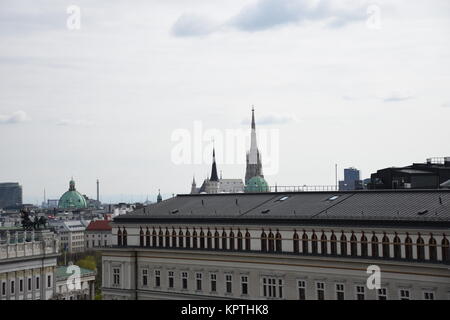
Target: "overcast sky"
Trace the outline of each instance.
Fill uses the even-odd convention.
[[[434,156],[449,156],[450,80],[450,2],[446,0],[347,1],[271,0],[62,1],[2,0],[0,6],[0,181],[17,181],[23,185],[25,202],[42,202],[44,187],[48,198],[55,199],[67,190],[69,179],[74,176],[79,192],[95,198],[95,180],[100,179],[102,200],[143,201],[147,194],[153,201],[158,189],[165,195],[189,192],[193,174],[199,183],[210,172],[210,163],[175,164],[171,154],[177,143],[171,140],[179,128],[193,132],[195,123],[199,120],[204,130],[250,130],[251,105],[255,105],[257,130],[278,133],[278,171],[265,175],[270,185],[334,185],[334,163],[341,168],[354,166],[360,169],[364,178],[380,168],[407,165]],[[243,178],[245,173],[244,152],[239,163],[231,164],[217,163],[225,178]],[[66,10],[71,4],[81,8],[80,30],[67,28],[67,19],[74,16]],[[228,151],[219,142],[216,152],[221,158]],[[202,147],[209,153],[211,145],[207,140]],[[259,145],[263,155],[268,152]]]

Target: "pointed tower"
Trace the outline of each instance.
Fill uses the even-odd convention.
[[[191,194],[195,194],[198,193],[196,186],[195,176],[193,176],[193,179],[191,187]]]
[[[216,160],[215,159],[215,149],[213,146],[213,160],[212,167],[211,176],[209,180],[218,182],[219,180],[217,172]]]
[[[263,178],[262,166],[261,157],[260,153],[257,147],[256,134],[256,129],[254,112],[254,108],[252,106],[252,111],[251,134],[251,140],[250,149],[246,156],[246,167],[245,184],[247,185],[248,182],[252,177],[259,176]]]
[[[162,197],[160,191],[160,189],[158,189],[157,203],[163,202],[162,201]]]

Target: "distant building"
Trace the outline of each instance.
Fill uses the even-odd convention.
[[[257,146],[256,135],[256,129],[254,112],[254,108],[252,108],[251,136],[251,142],[250,149],[246,156],[246,165],[245,184],[247,185],[251,178],[258,176],[264,179],[262,168],[262,164],[261,155],[259,151]]]
[[[58,206],[60,209],[68,209],[75,210],[84,209],[88,207],[87,199],[75,189],[75,181],[72,179],[69,184],[69,190],[62,195],[59,201]]]
[[[359,190],[363,189],[363,183],[360,179],[360,172],[358,169],[351,167],[352,168],[348,168],[344,169],[344,180],[339,181],[339,190],[342,191],[346,191]]]
[[[48,225],[52,226],[59,237],[62,251],[65,251],[70,254],[84,252],[85,250],[85,232],[86,228],[85,223],[79,220],[75,220],[61,221],[50,220]]]
[[[392,167],[379,170],[371,175],[371,180],[367,187],[371,189],[433,189],[446,188],[446,184],[450,184],[450,157],[443,158],[431,158],[427,159],[426,163],[415,163],[409,166],[401,167]]]
[[[200,188],[197,188],[195,178],[194,176],[191,187],[191,194],[208,193],[206,194],[225,193],[236,193],[244,191],[244,185],[242,179],[223,179],[221,176],[219,179],[217,172],[217,168],[215,156],[215,150],[213,147],[213,159],[211,171],[211,175],[209,178],[205,179]]]
[[[80,267],[80,277],[79,288],[76,288],[74,282],[72,283],[75,288],[69,288],[68,283],[68,278],[73,274],[73,270],[67,269],[71,266],[59,266],[56,270],[56,288],[54,298],[56,300],[95,300],[95,285],[96,271],[83,268]]]
[[[22,186],[19,185],[19,183],[13,183],[7,182],[9,183],[0,183],[0,208],[7,209],[19,209],[22,205]]]
[[[91,221],[89,225],[87,226],[86,231],[85,237],[86,241],[86,249],[93,249],[101,247],[106,247],[111,245],[112,229],[111,225],[111,221],[105,220],[98,220],[96,221]]]

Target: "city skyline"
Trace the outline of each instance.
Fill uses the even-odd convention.
[[[0,150],[0,182],[19,182],[23,188],[24,203],[42,203],[45,188],[48,199],[58,199],[65,191],[72,175],[80,192],[96,199],[96,179],[100,180],[101,201],[110,196],[155,198],[159,188],[165,197],[172,194],[188,193],[193,174],[199,183],[210,169],[210,163],[175,165],[170,158],[174,144],[170,137],[177,128],[192,131],[196,121],[200,121],[205,129],[227,130],[234,129],[249,130],[251,105],[255,105],[257,128],[279,129],[279,172],[271,175],[264,172],[269,185],[334,185],[336,162],[341,176],[343,168],[354,166],[360,170],[362,179],[379,169],[424,161],[429,157],[450,155],[441,144],[450,137],[445,121],[450,115],[450,99],[446,85],[450,79],[450,49],[448,36],[450,3],[436,0],[431,7],[420,1],[376,2],[381,12],[380,28],[368,28],[368,2],[358,0],[352,9],[338,2],[321,1],[323,10],[310,6],[311,1],[283,0],[278,17],[269,18],[271,0],[194,2],[137,2],[132,5],[80,1],[81,25],[80,30],[69,30],[66,25],[68,0],[57,5],[47,0],[38,5],[30,1],[5,1],[0,4],[0,73],[0,137]],[[228,177],[245,177],[245,164],[222,164],[220,158],[229,151],[216,145],[218,170]]]

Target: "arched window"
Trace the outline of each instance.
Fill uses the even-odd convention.
[[[416,241],[417,248],[417,259],[420,260],[424,260],[425,258],[424,241],[419,232],[417,242]]]
[[[406,233],[405,244],[405,257],[406,259],[411,260],[413,257],[412,241],[408,233]]]
[[[344,233],[343,230],[340,239],[340,247],[341,255],[347,256],[347,238]]]
[[[127,232],[125,228],[126,227],[123,227],[123,231],[122,235],[123,239],[122,238],[123,246],[127,246]]]
[[[162,230],[160,227],[158,237],[159,242],[158,240],[158,243],[159,247],[163,247],[164,245],[163,240],[164,242],[164,235]]]
[[[317,234],[316,236],[314,229],[313,231],[311,242],[312,246],[312,252],[313,254],[317,254],[318,252],[318,241]]]
[[[250,251],[251,249],[251,236],[249,232],[248,233],[248,229],[246,229],[245,240],[245,250]]]
[[[305,231],[306,230],[303,230],[302,239],[302,252],[303,254],[307,254],[309,253],[308,242],[308,236]]]
[[[434,239],[432,234],[430,234],[429,245],[429,253],[430,261],[437,261],[437,243],[435,239]]]
[[[379,242],[378,238],[375,234],[375,232],[374,231],[371,240],[372,257],[379,257]]]
[[[383,258],[390,258],[390,241],[385,232],[384,235],[382,239],[382,250]]]
[[[216,227],[214,235],[214,246],[215,250],[219,250],[220,248],[220,236],[218,231]]]
[[[190,232],[188,228],[186,228],[185,238],[186,242],[185,240],[186,244],[186,248],[190,248],[191,246],[191,236]]]
[[[118,229],[117,236],[117,240],[118,246],[122,246],[123,245],[122,238],[122,232],[120,226]]]
[[[261,250],[262,252],[266,252],[267,250],[267,236],[263,229],[262,231],[261,236]]]
[[[165,246],[166,248],[170,247],[170,233],[167,227],[166,226],[165,237]]]
[[[394,250],[394,258],[397,259],[401,259],[401,243],[400,239],[397,234],[396,232],[395,235],[393,242]]]
[[[328,253],[327,242],[327,238],[323,230],[322,229],[321,242],[321,254],[323,255],[327,255]]]
[[[227,235],[224,228],[223,227],[222,238],[222,250],[227,250]]]
[[[172,228],[172,246],[174,249],[177,245],[177,234],[174,228]]]
[[[368,242],[367,238],[364,233],[365,232],[362,232],[361,241],[361,256],[363,257],[367,257],[368,255]]]
[[[353,232],[352,230],[352,234],[350,240],[350,255],[353,256],[357,256],[357,238]]]
[[[234,233],[232,229],[230,229],[229,238],[229,248],[230,250],[234,250],[235,248],[235,237]]]
[[[153,226],[152,235],[152,245],[153,247],[157,247],[157,234],[155,229]]]
[[[279,231],[278,229],[275,238],[276,236],[276,252],[282,252],[282,237]]]
[[[195,228],[193,229],[192,242],[193,248],[196,249],[198,248],[198,243],[197,232]]]
[[[212,234],[209,227],[208,226],[207,237],[207,247],[210,251],[212,248]]]
[[[275,238],[274,240],[274,235],[270,229],[269,228],[268,241],[268,250],[269,252],[273,252],[274,250],[274,244]]]
[[[140,242],[139,240],[140,247],[144,247],[144,233],[142,227],[140,227],[140,231],[139,236]]]
[[[335,234],[334,235],[334,231],[332,231],[331,240],[330,238],[331,242],[331,254],[333,255],[337,255],[337,238]]]
[[[179,242],[179,247],[182,248],[184,247],[183,238],[183,233],[181,228],[179,228],[178,238]]]
[[[200,233],[200,249],[205,249],[205,234],[201,226]]]
[[[299,236],[296,231],[297,230],[294,230],[293,241],[293,252],[295,253],[299,253]]]
[[[242,251],[243,249],[243,235],[239,228],[238,230],[237,237],[237,250]]]
[[[150,239],[151,238],[149,229],[147,226],[146,231],[146,246],[149,247],[151,246]]]
[[[449,241],[446,237],[444,233],[444,235],[441,245],[442,243],[442,261],[445,262],[450,262]]]

